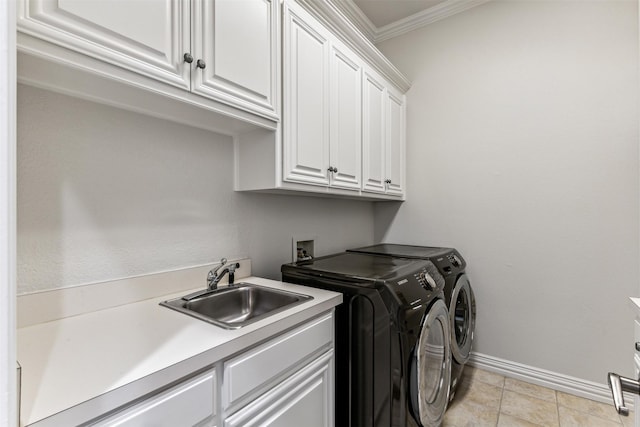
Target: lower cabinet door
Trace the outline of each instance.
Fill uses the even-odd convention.
[[[133,427],[144,426],[165,427],[188,426],[211,426],[215,425],[214,415],[215,411],[215,370],[210,370],[153,396],[116,414],[91,425],[96,426],[129,426]]]
[[[240,410],[225,419],[224,425],[229,427],[260,426],[287,427],[295,426],[316,427],[329,427],[334,425],[333,390],[333,350],[330,350],[299,371]]]

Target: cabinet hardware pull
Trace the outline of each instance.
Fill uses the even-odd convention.
[[[640,383],[636,380],[626,378],[614,373],[608,373],[608,382],[611,390],[615,408],[618,413],[628,417],[629,411],[625,405],[623,391],[631,392],[636,394],[640,394]]]
[[[197,68],[204,69],[205,69],[206,65],[205,61],[201,60],[203,59],[198,59],[196,64]]]
[[[190,53],[185,53],[183,57],[185,62],[189,64],[191,64],[192,63],[194,58],[193,57]]]
[[[334,173],[334,172],[338,172],[338,169],[333,167],[334,166],[330,166],[328,169],[329,172]]]

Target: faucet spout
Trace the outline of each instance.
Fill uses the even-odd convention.
[[[213,290],[217,289],[218,284],[227,272],[229,276],[229,284],[233,284],[235,277],[235,270],[240,267],[240,263],[235,263],[227,264],[226,258],[223,258],[220,265],[216,268],[209,271],[207,278],[207,286],[208,290]]]

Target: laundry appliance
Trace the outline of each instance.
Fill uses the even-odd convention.
[[[335,410],[336,416],[335,425],[343,427],[393,427],[437,426],[441,424],[447,407],[451,374],[450,325],[449,316],[444,297],[445,279],[431,260],[402,258],[345,252],[285,265],[281,268],[283,281],[340,292],[344,302],[335,308],[335,376],[336,383]]]
[[[414,259],[430,260],[436,267],[445,280],[445,301],[449,310],[451,333],[452,373],[450,399],[454,397],[457,386],[463,375],[464,365],[468,362],[472,346],[475,327],[476,311],[475,297],[465,270],[466,262],[458,251],[452,248],[419,246],[386,243],[349,250],[348,252]]]

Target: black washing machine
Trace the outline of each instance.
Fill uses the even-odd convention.
[[[450,399],[454,397],[457,385],[462,376],[464,367],[468,360],[470,355],[475,327],[476,309],[475,297],[468,278],[465,273],[466,263],[458,251],[451,248],[417,246],[394,244],[380,244],[351,250],[347,252],[372,254],[413,259],[431,260],[445,279],[445,299],[449,312],[452,336],[451,342],[452,364],[452,373]]]
[[[346,252],[285,265],[281,267],[283,281],[340,292],[343,294],[343,303],[336,307],[335,316],[336,359],[335,390],[336,427],[393,427],[437,426],[441,425],[448,402],[451,367],[449,314],[444,299],[445,280],[431,260],[397,258]]]

